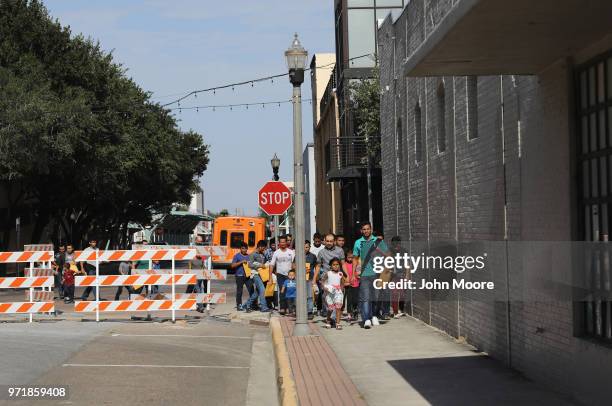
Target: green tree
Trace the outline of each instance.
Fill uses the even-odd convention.
[[[69,27],[63,27],[51,18],[39,0],[0,0],[0,188],[7,196],[8,208],[0,222],[4,232],[4,244],[8,242],[9,226],[20,213],[29,213],[34,225],[33,242],[39,241],[46,226],[62,227],[65,236],[71,231],[77,243],[84,235],[95,233],[99,237],[117,242],[126,235],[128,221],[149,223],[154,214],[169,212],[173,204],[188,204],[192,193],[198,189],[197,179],[206,169],[208,162],[208,146],[204,144],[201,136],[193,131],[181,131],[169,111],[152,102],[149,94],[137,86],[126,74],[126,70],[96,43],[79,35],[72,36]]]
[[[374,164],[380,164],[380,91],[379,68],[374,68],[372,78],[357,80],[351,83],[350,90],[350,105],[353,113],[354,125],[356,131],[356,135],[365,139],[367,143],[367,150]]]

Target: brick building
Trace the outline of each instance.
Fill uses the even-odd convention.
[[[378,34],[381,81],[381,118],[383,219],[385,236],[401,235],[413,255],[422,253],[460,255],[487,253],[487,268],[481,272],[445,273],[428,272],[414,275],[427,279],[437,278],[495,281],[495,291],[413,291],[411,310],[415,316],[455,337],[460,337],[527,376],[588,404],[608,404],[612,396],[609,378],[612,374],[612,316],[609,247],[593,241],[607,241],[612,218],[609,214],[612,186],[612,28],[608,18],[612,13],[611,1],[591,1],[411,0],[398,18],[387,17]]]

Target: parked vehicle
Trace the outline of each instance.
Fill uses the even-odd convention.
[[[240,251],[240,246],[242,242],[247,243],[250,252],[254,248],[258,240],[265,239],[266,233],[266,222],[265,218],[259,217],[248,217],[227,216],[223,217],[218,217],[214,220],[213,231],[213,246],[227,247],[227,253],[223,256],[217,256],[213,255],[212,260],[216,266],[229,266],[234,255]]]

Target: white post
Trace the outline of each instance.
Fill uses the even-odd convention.
[[[147,285],[147,299],[152,300],[153,296],[152,291],[152,285]],[[148,264],[148,270],[152,270],[152,261],[153,260],[149,259]],[[152,320],[152,317],[150,311],[148,311],[147,314],[147,319],[148,321]]]
[[[31,262],[29,264],[28,276],[31,277],[33,276],[33,272],[32,270],[34,266],[34,264],[35,263]],[[29,298],[30,302],[33,302],[33,293],[34,289],[35,288],[31,287],[29,289]],[[30,311],[29,316],[29,322],[32,323],[33,321],[33,315]]]
[[[211,289],[211,283],[212,279],[208,279],[207,281],[206,279],[207,289],[206,294],[207,292],[207,297],[210,297]],[[207,260],[207,266],[208,270],[212,270],[212,260],[210,255]],[[210,310],[210,300],[208,300],[207,303],[206,308],[208,313]]]
[[[95,284],[96,292],[96,322],[99,322],[99,288],[100,290],[99,283],[99,250],[100,249],[96,248],[95,256],[96,270],[96,280]]]
[[[176,251],[174,251],[172,257],[171,263],[172,269],[171,291],[172,309],[172,322],[174,323],[176,318],[175,317],[175,312],[176,314],[175,307],[175,255]]]

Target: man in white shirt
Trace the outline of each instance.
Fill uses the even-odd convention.
[[[322,237],[320,233],[316,232],[313,236],[313,245],[311,245],[310,249],[310,253],[312,253],[316,258],[318,255],[319,251],[323,249],[324,247],[322,243]]]
[[[85,272],[89,275],[95,275],[96,271],[96,260],[89,260],[84,262],[80,262],[80,267],[81,271]],[[89,246],[83,251],[82,255],[86,256],[96,251],[97,249],[97,241],[94,237],[89,240]],[[89,296],[93,289],[93,286],[87,286],[81,297],[82,301],[88,300]]]
[[[287,236],[280,236],[278,242],[278,248],[273,255],[270,263],[275,269],[275,274],[276,272],[278,287],[283,286],[285,281],[288,277],[288,273],[293,267],[293,261],[295,257],[295,252],[287,247]],[[287,305],[284,293],[281,293],[280,298],[280,313],[285,314],[287,307]]]

